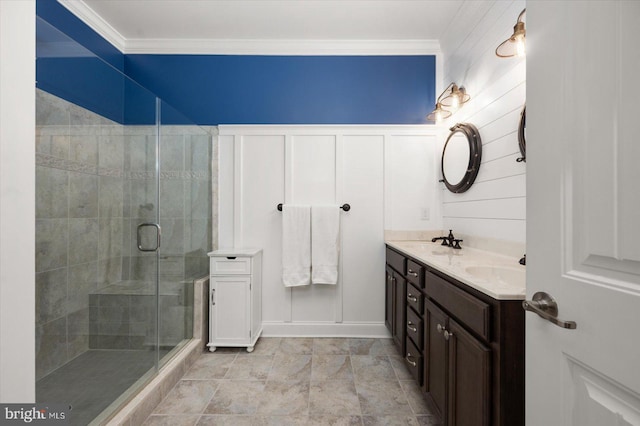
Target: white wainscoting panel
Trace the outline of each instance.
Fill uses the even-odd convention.
[[[311,336],[387,336],[384,323],[384,230],[440,229],[440,192],[437,185],[437,136],[442,130],[434,126],[220,126],[220,247],[247,246],[263,248],[263,314],[265,335]],[[349,212],[341,212],[341,232],[340,277],[337,285],[315,285],[285,289],[281,280],[282,251],[281,231],[281,213],[276,208],[278,203],[320,205],[349,203],[352,208]],[[422,220],[424,208],[428,210],[430,219]]]
[[[263,248],[263,316],[273,317],[280,314],[287,306],[284,296],[277,286],[281,275],[282,251],[282,240],[281,213],[276,208],[277,200],[284,200],[284,164],[285,138],[281,135],[255,136],[241,136],[241,180],[236,187],[236,198],[241,200],[241,212],[235,215],[236,223],[240,221],[241,236],[236,234],[235,245],[238,246]]]
[[[437,148],[438,133],[430,135],[387,135],[388,143],[385,144],[387,165],[385,169],[386,187],[386,206],[385,229],[392,230],[418,230],[441,229],[441,209],[440,193],[437,182],[440,178],[440,163],[441,149]]]
[[[350,203],[352,210],[343,214],[343,241],[342,252],[343,269],[342,274],[343,304],[349,308],[343,312],[344,321],[351,322],[384,321],[384,274],[385,252],[384,247],[380,242],[384,237],[384,137],[380,135],[374,136],[355,136],[344,136],[342,164],[343,173],[342,190],[344,200]]]
[[[294,135],[292,139],[290,156],[292,169],[291,180],[287,183],[291,188],[291,198],[287,199],[286,204],[325,205],[338,204],[340,200],[336,200],[336,135]],[[336,314],[335,308],[336,286],[330,285],[312,285],[291,288],[291,301],[292,321],[309,321],[313,322],[334,321]]]

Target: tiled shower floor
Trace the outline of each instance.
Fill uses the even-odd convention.
[[[231,425],[235,426],[248,425],[432,425],[439,424],[428,408],[418,386],[413,380],[390,339],[290,338],[261,338],[251,354],[242,349],[219,348],[215,353],[204,353],[147,419],[143,425]]]
[[[140,350],[89,350],[40,380],[36,384],[36,398],[37,402],[69,404],[73,407],[69,422],[73,425],[83,426],[88,424],[143,375],[154,366],[155,352]],[[161,351],[160,356],[164,355],[167,351]]]

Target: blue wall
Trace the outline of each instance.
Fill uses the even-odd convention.
[[[230,124],[426,124],[426,117],[435,103],[435,56],[234,56],[212,55],[125,55],[125,73],[172,105],[198,124],[207,125]]]
[[[124,55],[116,48],[94,31],[56,0],[36,0],[36,12],[37,16],[43,19],[89,50],[120,71],[124,71]]]
[[[123,78],[118,71],[123,72],[194,122],[201,125],[234,124],[423,124],[435,101],[435,56],[294,56],[170,55],[124,55],[55,0],[37,0],[37,15],[96,56],[39,58],[37,64],[38,87],[123,124],[149,124],[152,120],[152,95]],[[53,31],[38,30],[38,37],[49,38]],[[181,122],[172,115],[172,122]]]

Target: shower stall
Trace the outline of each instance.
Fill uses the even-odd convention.
[[[37,23],[36,157],[36,402],[70,404],[71,424],[83,425],[103,422],[157,374],[158,370],[193,336],[193,280],[208,274],[207,252],[212,249],[212,136],[207,130],[193,124],[173,108],[40,18]]]

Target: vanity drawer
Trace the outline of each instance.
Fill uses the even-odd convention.
[[[407,260],[404,256],[399,253],[387,248],[386,253],[386,262],[393,268],[402,275],[406,275],[406,268]]]
[[[411,260],[407,260],[407,271],[406,275],[408,280],[409,281],[419,288],[424,288],[424,267]]]
[[[210,275],[242,275],[251,273],[251,257],[229,256],[227,257],[223,256],[210,257]]]
[[[490,314],[490,306],[482,301],[460,289],[453,284],[428,271],[425,274],[425,291],[428,297],[432,299],[443,308],[466,325],[473,331],[488,341],[490,337],[490,326],[489,322]]]
[[[409,283],[407,286],[407,306],[411,306],[418,314],[423,314],[423,307],[424,305],[422,292],[413,285]]]
[[[405,364],[411,373],[413,377],[418,383],[421,387],[423,383],[423,376],[422,372],[423,364],[423,359],[421,351],[419,351],[411,340],[407,336],[406,341],[406,353],[404,357]]]
[[[423,349],[423,321],[421,317],[417,314],[411,308],[407,308],[407,327],[406,332],[418,349]]]

